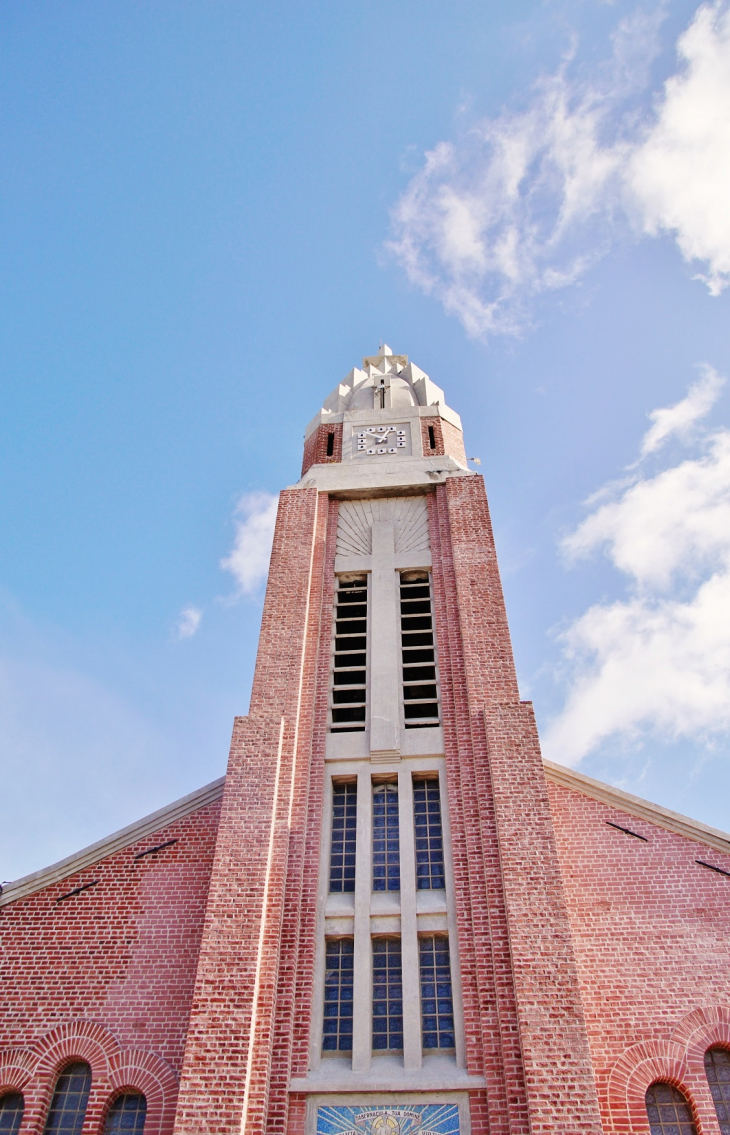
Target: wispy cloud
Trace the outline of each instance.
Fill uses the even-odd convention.
[[[190,605],[183,608],[181,612],[176,626],[177,636],[180,640],[189,638],[194,636],[199,628],[203,615],[203,610]]]
[[[673,233],[685,258],[705,266],[701,275],[715,295],[730,281],[730,217],[725,203],[730,199],[730,15],[725,4],[702,5],[677,45],[680,66],[651,106],[640,111],[636,93],[647,87],[650,65],[657,53],[664,6],[623,21],[614,33],[612,57],[586,80],[571,54],[555,74],[540,77],[524,110],[482,120],[456,141],[442,141],[434,147],[393,211],[393,238],[387,245],[415,284],[438,297],[448,313],[456,315],[471,336],[518,332],[530,320],[530,302],[536,295],[575,284],[606,251],[618,232]]]
[[[687,396],[674,405],[654,410],[650,415],[652,425],[643,438],[641,449],[641,458],[658,450],[674,435],[686,440],[694,426],[704,418],[716,401],[725,380],[709,365],[701,364],[702,377],[689,388]]]
[[[234,545],[229,555],[221,560],[220,566],[234,575],[239,595],[255,595],[267,578],[279,496],[260,491],[244,494],[238,501],[234,514],[235,532]]]
[[[708,739],[730,729],[730,493],[730,429],[724,428],[700,436],[695,453],[655,473],[636,471],[631,479],[607,490],[611,500],[597,494],[590,515],[562,542],[565,555],[574,562],[601,549],[627,580],[628,598],[591,607],[561,635],[568,689],[563,711],[551,722],[545,736],[545,754],[562,763],[574,764],[609,738],[635,740],[645,737]],[[710,368],[678,404],[655,411],[641,450],[654,453],[671,434],[686,439],[689,425],[696,425],[718,396],[722,381]]]

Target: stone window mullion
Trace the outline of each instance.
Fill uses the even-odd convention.
[[[419,949],[417,927],[415,857],[413,797],[413,780],[410,766],[407,762],[398,772],[399,803],[401,888],[400,892],[401,940],[403,976],[404,1036],[404,1067],[407,1071],[420,1069],[422,1058],[419,964]]]
[[[372,883],[372,786],[370,770],[358,773],[358,791],[354,929],[354,979],[353,996],[354,1014],[352,1060],[353,1071],[366,1071],[370,1068],[372,1052],[372,950],[370,920],[370,906]]]

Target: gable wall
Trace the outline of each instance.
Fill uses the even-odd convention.
[[[25,1048],[63,1023],[80,1020],[98,1022],[110,1031],[122,1047],[153,1052],[179,1072],[190,1008],[220,806],[218,800],[65,879],[0,908],[0,1057],[5,1047]],[[135,854],[173,838],[178,843],[137,861]],[[63,901],[55,901],[78,886],[97,880],[97,885]]]
[[[698,858],[730,871],[730,856],[549,781],[549,791],[589,1039],[606,1131],[648,1131],[642,1097],[649,1083],[660,1077],[673,1080],[689,1092],[699,1118],[707,1112],[701,1130],[718,1132],[702,1071],[703,1052],[712,1042],[730,1043],[730,879],[696,864]],[[646,843],[607,825],[607,819],[646,837]]]

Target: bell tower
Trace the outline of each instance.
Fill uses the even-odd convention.
[[[235,721],[177,1112],[178,1135],[385,1133],[392,1135],[523,1135],[540,1132],[598,1135],[601,1127],[538,740],[530,704],[520,702],[483,480],[467,467],[460,419],[427,374],[385,345],[340,382],[306,429],[301,480],[281,493],[249,715]]]

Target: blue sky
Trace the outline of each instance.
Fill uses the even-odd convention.
[[[336,382],[382,339],[430,373],[465,420],[468,452],[480,456],[491,504],[523,697],[533,697],[547,755],[722,828],[730,829],[730,486],[729,321],[730,311],[730,20],[726,4],[592,2],[432,3],[45,3],[9,0],[0,10],[1,145],[0,254],[0,758],[4,772],[0,877],[10,879],[45,865],[223,773],[233,715],[246,711],[255,654],[272,495],[298,478],[303,428]]]

